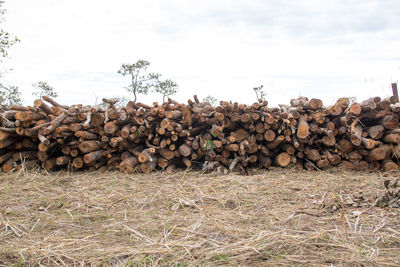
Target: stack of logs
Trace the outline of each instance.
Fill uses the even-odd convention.
[[[170,100],[160,105],[154,102],[153,106],[131,102],[124,107],[117,106],[116,99],[104,99],[102,106],[62,105],[47,97],[35,101],[33,106],[15,106],[3,107],[0,114],[0,163],[4,172],[40,166],[47,170],[69,169],[74,170],[95,170],[104,171],[116,168],[125,173],[141,172],[148,173],[157,169],[166,169],[170,171],[177,167],[200,166],[204,172],[210,171],[247,173],[249,167],[268,168],[273,165],[283,167],[292,166],[309,169],[326,169],[337,166],[347,170],[361,170],[382,171],[397,170],[400,154],[400,130],[399,125],[400,107],[395,97],[383,99],[377,97],[366,100],[360,103],[350,103],[349,98],[341,98],[332,106],[324,107],[321,100],[302,97],[291,100],[290,105],[279,105],[279,108],[268,108],[266,101],[247,105],[222,101],[215,107],[199,101],[195,95],[194,101],[189,100],[187,105]]]

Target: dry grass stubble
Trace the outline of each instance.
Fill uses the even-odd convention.
[[[376,266],[400,266],[400,211],[396,209],[371,208],[371,202],[383,188],[381,175],[363,173],[302,171],[274,169],[251,176],[228,175],[224,176],[204,175],[198,172],[178,172],[172,175],[159,172],[148,175],[139,174],[129,175],[113,172],[103,174],[93,173],[10,174],[0,176],[0,264],[58,265],[89,264],[144,266],[160,265],[165,266],[212,265],[288,265],[342,266],[351,265]]]

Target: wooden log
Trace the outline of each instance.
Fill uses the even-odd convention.
[[[121,162],[118,167],[121,172],[125,173],[129,173],[129,174],[134,172],[137,165],[139,165],[139,161],[138,161],[137,157],[129,157]]]
[[[42,167],[46,170],[50,170],[55,169],[57,165],[56,160],[56,158],[51,158],[47,160],[42,163]]]
[[[104,126],[104,132],[109,135],[113,135],[118,129],[118,127],[115,123],[114,121],[109,121],[111,122],[107,122]]]
[[[318,150],[314,149],[308,149],[304,151],[305,156],[309,159],[316,162],[317,160],[318,162],[321,158],[321,155],[320,155]]]
[[[273,142],[271,141],[275,140],[276,135],[274,131],[269,129],[265,131],[264,134],[264,139],[269,142]]]
[[[354,147],[353,146],[351,142],[349,140],[345,139],[342,139],[338,141],[338,147],[342,152],[346,154],[352,151]]]
[[[192,152],[193,151],[191,147],[185,144],[183,144],[179,147],[179,151],[182,156],[186,157],[190,156],[190,155]]]
[[[63,108],[68,109],[68,106],[61,105],[57,103],[57,102],[50,98],[46,96],[42,96],[42,99],[47,102],[53,105],[54,106]]]
[[[280,135],[271,142],[267,144],[267,148],[270,149],[274,149],[278,147],[285,139],[285,136],[281,135]]]
[[[71,157],[67,156],[59,156],[61,157],[57,157],[56,160],[56,165],[61,166],[67,165],[71,160]]]
[[[79,148],[81,152],[85,154],[87,153],[101,149],[102,146],[100,142],[91,140],[92,141],[85,141],[80,144],[79,143]]]
[[[99,150],[97,151],[91,152],[84,155],[83,160],[85,164],[89,164],[94,162],[102,158],[102,154],[103,150]]]
[[[330,167],[330,163],[328,159],[321,159],[317,161],[316,164],[319,169],[325,169],[329,167]]]
[[[85,131],[76,131],[74,135],[79,138],[82,138],[88,140],[96,140],[98,139],[98,135]]]
[[[12,172],[11,171],[15,168],[17,164],[13,158],[11,158],[7,160],[2,166],[2,171],[6,173]]]
[[[344,160],[340,162],[339,167],[344,170],[346,171],[355,170],[357,169],[355,165],[352,163],[348,161]]]
[[[142,163],[153,161],[153,159],[152,157],[156,151],[156,149],[154,148],[148,148],[142,151],[142,152],[137,154],[138,160],[141,164]]]
[[[37,120],[44,119],[47,117],[45,113],[38,113],[27,111],[20,111],[16,113],[15,116],[16,119],[22,122],[28,121],[32,121]]]
[[[2,140],[0,140],[0,149],[6,148],[7,147],[15,143],[16,141],[16,139],[12,137],[9,137],[9,138]]]
[[[380,120],[380,124],[386,129],[391,130],[393,130],[399,127],[399,120],[397,116],[391,115],[386,115]]]
[[[144,173],[147,174],[151,172],[156,169],[157,164],[157,160],[155,160],[145,163],[143,163],[138,166],[140,166],[140,170]]]
[[[276,165],[282,167],[286,167],[290,164],[291,160],[291,156],[286,152],[282,152],[275,157],[275,161]]]
[[[8,132],[2,131],[0,131],[0,141],[3,140],[7,139],[8,137],[12,136],[12,134]]]
[[[361,106],[357,103],[353,103],[349,108],[349,111],[348,112],[352,115],[356,116],[360,115],[362,110]]]
[[[53,114],[53,110],[45,103],[42,100],[38,99],[34,101],[34,106],[41,109],[41,110],[47,114]]]
[[[391,152],[392,152],[392,147],[388,145],[383,145],[383,146],[376,148],[370,151],[369,152],[368,157],[367,155],[366,159],[368,162],[377,161],[383,160],[389,157]]]
[[[66,117],[67,115],[64,113],[61,114],[56,117],[56,118],[51,121],[51,125],[45,129],[45,134],[47,135],[53,132],[56,128],[60,126],[62,122]]]
[[[317,110],[321,108],[322,108],[322,104],[323,104],[321,100],[319,99],[313,98],[311,99],[304,104],[304,108],[306,109],[313,110]]]
[[[361,140],[362,143],[365,148],[369,150],[373,149],[378,146],[382,144],[381,143],[380,141],[377,141],[371,138],[366,138],[362,137]]]
[[[300,116],[298,120],[297,131],[297,137],[301,139],[304,139],[308,137],[309,135],[309,126],[306,120],[305,116]]]
[[[20,151],[18,152],[14,152],[13,156],[14,161],[19,161],[30,160],[37,159],[37,151]]]
[[[386,143],[390,143],[399,144],[400,142],[400,134],[388,134],[383,137],[383,141]]]
[[[361,139],[363,130],[361,125],[358,122],[354,127],[351,132],[352,132],[350,139],[352,144],[355,146],[360,146],[362,141]]]
[[[73,160],[73,164],[74,168],[79,169],[81,169],[83,167],[84,163],[83,158],[81,157],[75,157]]]
[[[167,110],[169,111],[165,111],[165,117],[169,119],[172,119],[177,120],[182,118],[182,111],[178,110]]]
[[[369,136],[373,139],[376,140],[380,140],[382,138],[385,131],[385,128],[381,125],[377,125],[370,127],[367,131]]]
[[[13,151],[9,151],[11,152],[8,152],[4,154],[0,155],[0,164],[2,164],[2,163],[7,161],[12,157],[15,152]]]
[[[394,162],[390,160],[386,160],[382,163],[381,167],[381,171],[385,172],[392,171],[398,171],[399,169],[399,165]]]

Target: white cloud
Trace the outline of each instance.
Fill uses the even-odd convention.
[[[80,102],[93,104],[96,94],[99,98],[127,93],[122,88],[128,84],[128,79],[116,73],[121,63],[129,63],[143,57],[151,62],[151,69],[175,80],[180,86],[180,93],[175,97],[182,102],[196,93],[202,98],[209,94],[218,98],[249,103],[255,99],[252,87],[264,84],[271,104],[288,103],[290,98],[302,95],[322,98],[327,104],[342,96],[357,96],[360,101],[369,96],[390,94],[390,82],[399,80],[400,42],[398,25],[400,20],[395,11],[400,5],[397,1],[210,1],[127,1],[94,1],[10,0],[5,3],[8,10],[5,28],[18,36],[22,41],[10,51],[11,59],[6,63],[14,69],[6,78],[11,83],[19,85],[23,91],[26,105],[32,103],[31,84],[40,80],[46,80],[60,92],[59,101],[67,104]],[[151,103],[155,100],[161,101],[160,95],[139,96],[140,101]]]

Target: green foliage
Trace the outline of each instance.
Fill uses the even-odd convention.
[[[159,93],[163,95],[163,102],[165,102],[165,98],[171,95],[173,95],[177,93],[178,89],[178,84],[169,79],[163,81],[157,80],[159,81],[155,84],[153,92],[158,93]]]
[[[260,102],[264,101],[265,99],[266,94],[263,89],[263,85],[258,86],[260,87],[254,87],[253,89],[256,94],[257,100]]]
[[[55,92],[54,88],[44,81],[40,81],[31,85],[35,88],[36,88],[36,91],[31,94],[33,95],[41,99],[42,99],[43,96],[46,96],[52,98],[57,98],[59,93]]]
[[[3,58],[8,56],[8,49],[16,43],[20,41],[19,39],[13,36],[9,33],[8,32],[3,30],[4,29],[0,29],[0,57]],[[2,6],[4,3],[4,1],[0,0],[0,23],[4,22],[4,16],[6,12],[6,11]],[[1,58],[0,60],[1,62]]]
[[[157,81],[161,74],[155,73],[146,73],[147,69],[150,64],[147,60],[139,60],[133,64],[122,64],[121,67],[118,71],[118,73],[124,76],[130,76],[131,80],[131,83],[126,89],[134,94],[134,102],[138,101],[137,100],[137,94],[147,94],[150,88],[154,87]]]
[[[23,258],[22,257],[16,266],[18,267],[22,267],[27,266]]]
[[[214,150],[216,147],[215,143],[211,140],[206,140],[205,144],[204,145],[204,149],[208,151],[209,150]]]
[[[210,95],[207,96],[207,97],[203,99],[203,102],[207,102],[208,103],[212,106],[216,106],[218,104],[218,100]]]
[[[5,86],[2,84],[0,84],[0,104],[3,105],[9,105],[20,104],[22,103],[21,96],[21,92],[20,92],[18,87],[16,86]]]

